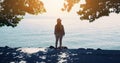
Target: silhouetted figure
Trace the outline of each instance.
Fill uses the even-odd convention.
[[[58,41],[59,41],[60,45],[59,43],[60,47],[61,50],[62,46],[62,39],[65,34],[64,29],[64,27],[61,23],[61,19],[59,17],[57,20],[57,25],[56,23],[54,32],[56,40],[55,46],[57,49]]]

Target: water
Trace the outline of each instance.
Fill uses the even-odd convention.
[[[65,36],[63,39],[63,45],[68,47],[69,48],[81,48],[79,47],[86,48],[95,48],[109,49],[120,50],[120,28],[119,16],[116,16],[112,19],[113,18],[111,17],[107,17],[99,19],[92,23],[90,23],[86,21],[81,21],[80,22],[79,17],[62,17],[63,21],[62,22],[65,28],[66,35]],[[4,27],[0,28],[0,46],[4,46],[6,45],[12,47],[49,47],[51,45],[55,46],[54,45],[55,41],[54,32],[54,26],[56,23],[56,17],[48,17],[50,18],[44,17],[34,17],[33,15],[33,19],[30,15],[29,17],[24,17],[26,18],[22,20],[17,27],[14,28],[10,27]]]

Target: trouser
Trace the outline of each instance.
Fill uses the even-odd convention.
[[[59,46],[61,49],[62,45],[62,40],[63,36],[55,35],[56,40],[55,45],[56,49],[57,48],[58,42],[59,40],[59,45],[61,46]]]

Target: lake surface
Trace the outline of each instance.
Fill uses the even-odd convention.
[[[81,21],[80,22],[79,17],[62,17],[63,21],[62,22],[65,28],[66,35],[64,36],[63,41],[63,46],[67,46],[69,48],[95,48],[109,49],[120,50],[120,29],[119,14],[116,18],[112,19],[112,17],[109,17],[101,18],[92,23],[90,23],[87,21]],[[53,47],[55,42],[54,31],[54,27],[56,23],[56,17],[44,17],[26,16],[18,25],[18,26],[14,28],[10,27],[1,27],[0,30],[0,46],[4,46],[6,45],[12,47],[50,47],[48,46],[53,45]]]

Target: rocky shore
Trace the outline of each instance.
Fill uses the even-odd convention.
[[[52,46],[45,48],[23,48],[19,47],[13,48],[6,46],[4,47],[0,47],[0,63],[120,63],[120,50],[109,50],[95,49],[97,50],[89,48],[85,49],[84,48],[72,49],[67,49],[67,47],[65,47],[62,49],[56,49]]]

